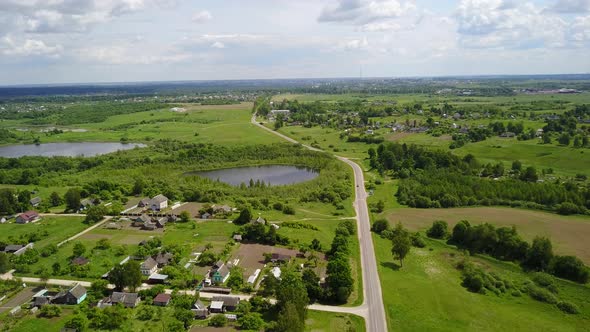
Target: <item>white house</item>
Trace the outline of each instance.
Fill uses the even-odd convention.
[[[146,276],[149,276],[157,272],[158,265],[156,261],[152,257],[148,257],[140,266],[141,273]]]
[[[150,206],[151,210],[155,211],[159,211],[166,208],[168,205],[168,198],[163,195],[160,194],[151,199],[151,204]]]

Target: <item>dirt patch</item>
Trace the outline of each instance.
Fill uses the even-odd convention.
[[[193,202],[189,202],[189,203],[184,204],[172,210],[170,213],[177,215],[181,215],[179,214],[183,211],[186,211],[190,213],[190,215],[194,218],[198,216],[199,215],[199,211],[203,206],[205,204]]]
[[[397,132],[392,134],[387,137],[387,140],[392,141],[397,141],[409,136],[413,134],[412,133],[406,132]]]
[[[249,102],[243,102],[239,104],[219,105],[203,105],[187,104],[183,106],[186,108],[190,111],[205,110],[232,110],[251,109],[253,105],[253,103]]]
[[[236,258],[240,259],[239,266],[244,269],[244,277],[246,278],[252,274],[257,269],[262,269],[265,264],[263,254],[266,253],[276,253],[289,255],[293,258],[295,258],[299,251],[285,248],[256,244],[241,244],[236,254],[231,258]]]
[[[590,238],[590,218],[582,216],[564,216],[538,211],[500,207],[475,207],[473,208],[431,209],[397,209],[388,216],[388,220],[393,224],[400,221],[408,228],[413,231],[426,229],[436,220],[443,220],[448,222],[450,230],[459,220],[467,220],[472,224],[490,223],[498,227],[507,227],[516,226],[518,231],[526,240],[531,241],[536,236],[546,236],[551,239],[556,253],[563,255],[575,255],[587,264],[590,264],[590,248],[587,244],[586,239]]]

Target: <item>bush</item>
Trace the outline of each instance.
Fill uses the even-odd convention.
[[[566,313],[571,314],[578,314],[579,312],[579,308],[574,304],[570,302],[566,301],[559,301],[556,305],[559,309]]]
[[[419,232],[415,232],[417,233],[413,233],[411,236],[412,245],[419,248],[424,248],[426,245],[423,238],[422,237]]]
[[[549,291],[543,288],[533,285],[529,285],[527,291],[530,296],[534,299],[538,301],[552,304],[556,304],[558,301],[555,295]]]
[[[473,292],[480,293],[484,293],[484,283],[482,278],[478,275],[467,275],[464,280],[463,283],[464,287]]]
[[[385,219],[379,219],[375,221],[372,226],[372,231],[378,234],[383,234],[381,233],[389,228],[389,224],[387,220]]]
[[[576,205],[573,203],[569,202],[565,202],[561,204],[557,207],[557,212],[562,215],[569,215],[581,213],[580,208]]]
[[[223,327],[227,325],[228,321],[228,319],[222,314],[217,314],[210,319],[208,324],[209,326],[218,327]]]
[[[574,256],[555,256],[552,260],[550,264],[550,269],[551,273],[558,277],[574,281],[580,283],[584,284],[588,282],[589,278],[589,273],[588,269],[581,260]]]
[[[434,221],[432,225],[427,231],[427,236],[432,238],[443,239],[447,234],[448,228],[448,224],[444,221],[438,220],[440,221]]]

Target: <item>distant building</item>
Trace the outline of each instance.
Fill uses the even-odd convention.
[[[36,207],[40,204],[42,200],[41,199],[40,197],[35,197],[30,200],[30,202],[31,206]]]
[[[153,299],[153,304],[157,306],[167,306],[169,303],[171,299],[171,295],[170,294],[160,293]]]
[[[20,214],[16,217],[16,221],[15,222],[19,224],[26,224],[32,222],[34,222],[40,219],[39,214],[35,211],[31,210]]]
[[[121,304],[126,307],[130,308],[134,308],[139,304],[140,300],[138,293],[114,292],[110,296],[100,301],[96,307],[103,308],[107,306],[111,306],[117,304]]]
[[[146,276],[150,276],[151,275],[157,271],[158,265],[156,261],[152,257],[148,257],[140,266],[141,273]]]

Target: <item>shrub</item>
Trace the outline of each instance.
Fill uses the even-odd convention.
[[[417,233],[413,233],[411,236],[412,245],[419,248],[424,248],[426,245],[423,238],[422,237],[419,232],[415,232]]]
[[[444,221],[438,220],[440,221],[434,221],[431,227],[426,232],[428,237],[440,239],[444,238],[446,236],[448,228],[448,224]]]
[[[566,301],[558,301],[556,305],[559,309],[566,313],[571,314],[578,314],[579,312],[579,308],[574,304],[570,302]]]
[[[528,289],[527,290],[529,295],[534,299],[541,302],[544,302],[552,304],[556,304],[558,300],[557,299],[555,295],[549,291],[543,288],[533,285],[529,285]]]
[[[589,273],[588,269],[581,260],[574,256],[555,256],[552,260],[550,264],[550,269],[551,273],[558,277],[574,281],[580,283],[585,284],[589,279]]]
[[[208,326],[218,327],[223,327],[227,325],[228,321],[225,315],[219,314],[214,316],[209,320]]]
[[[372,226],[372,231],[378,234],[383,234],[381,233],[389,228],[389,224],[387,220],[385,219],[379,219],[375,221]]]

